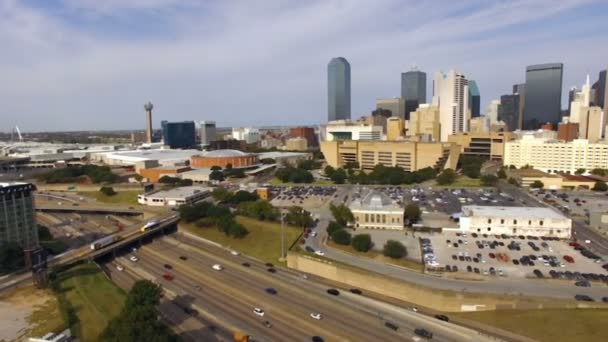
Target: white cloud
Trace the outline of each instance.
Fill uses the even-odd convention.
[[[523,82],[525,65],[550,61],[565,62],[565,85],[577,84],[587,71],[596,74],[608,52],[607,38],[600,36],[607,25],[596,18],[597,35],[592,35],[567,27],[542,26],[542,20],[586,5],[587,1],[554,2],[549,0],[508,2],[398,1],[281,1],[253,2],[249,1],[107,0],[65,0],[65,6],[58,8],[29,7],[15,0],[0,0],[0,44],[6,52],[0,53],[0,119],[0,129],[8,130],[16,124],[26,130],[136,128],[143,126],[142,104],[149,99],[155,103],[155,120],[168,119],[217,120],[219,125],[320,123],[326,119],[326,64],[332,56],[345,56],[352,64],[353,116],[361,115],[373,108],[375,98],[399,95],[399,74],[415,63],[427,72],[429,86],[435,70],[455,68],[477,80],[482,94],[482,109],[489,100],[509,91],[513,83]],[[588,28],[593,28],[593,21],[578,18]]]

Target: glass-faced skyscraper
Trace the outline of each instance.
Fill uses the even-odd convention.
[[[471,110],[471,118],[479,117],[480,115],[480,94],[479,89],[476,83],[477,82],[473,80],[469,80],[468,82],[469,88],[469,103]]]
[[[534,65],[526,67],[525,100],[525,105],[523,119],[523,129],[539,129],[541,125],[550,122],[555,128],[561,120],[561,101],[562,87],[563,63],[551,63],[547,64]]]
[[[411,112],[416,111],[416,110],[420,104],[426,103],[426,73],[417,70],[413,70],[401,74],[401,96],[405,101],[405,119],[409,120]]]
[[[344,57],[338,57],[332,59],[329,63],[327,68],[328,74],[328,121],[351,119],[351,95],[350,72],[350,64]]]

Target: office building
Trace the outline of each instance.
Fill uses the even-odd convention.
[[[290,138],[286,140],[285,147],[286,150],[295,151],[306,151],[308,148],[307,141],[305,138],[297,137],[295,138]]]
[[[594,143],[600,140],[602,136],[603,132],[602,125],[604,113],[602,111],[600,107],[592,107],[580,107],[579,130],[579,138],[589,140],[589,142]]]
[[[382,134],[386,134],[387,126],[387,120],[390,116],[383,115],[390,111],[382,109],[377,109],[372,112],[372,114],[367,116],[362,117],[355,121],[356,124],[372,126],[380,126],[382,129]]]
[[[328,74],[328,121],[351,119],[351,84],[350,65],[348,61],[342,57],[337,58],[334,58],[329,62],[327,70]]]
[[[510,95],[502,95],[500,101],[500,105],[498,109],[498,113],[497,120],[504,122],[508,131],[514,131],[520,128],[519,126],[520,116],[519,118],[520,110],[520,98],[521,98],[519,94],[514,94]]]
[[[551,63],[547,64],[534,65],[526,67],[525,104],[523,122],[523,129],[537,129],[543,124],[550,122],[555,127],[557,127],[557,123],[561,121],[561,101],[562,85],[563,63]]]
[[[204,145],[208,145],[212,141],[216,140],[216,125],[215,121],[200,121],[199,124],[199,130],[198,132],[199,136],[200,144]]]
[[[180,149],[192,147],[196,145],[195,123],[192,121],[174,122],[162,121],[161,124],[162,128],[163,144],[173,149]]]
[[[505,146],[504,161],[504,165],[513,165],[519,168],[528,165],[539,170],[550,173],[561,173],[561,172],[573,174],[579,169],[591,170],[597,168],[604,169],[608,169],[608,144],[604,143],[591,143],[587,140],[581,139],[576,139],[570,142],[541,138],[536,138],[532,135],[524,135],[521,139],[507,142]]]
[[[25,183],[0,183],[0,245],[7,243],[15,243],[25,249],[38,247],[39,243],[37,226],[35,216],[34,193],[37,189],[33,184]]]
[[[144,107],[146,115],[146,124],[145,139],[146,143],[150,144],[153,142],[153,138],[152,117],[152,113],[153,105],[150,101],[144,105]]]
[[[232,138],[238,140],[243,141],[247,144],[253,144],[259,142],[261,138],[260,135],[260,131],[256,128],[244,128],[232,128]]]
[[[339,120],[330,122],[325,127],[325,138],[327,141],[344,140],[381,140],[383,136],[383,127],[378,125],[372,125],[364,123],[353,122],[349,120]]]
[[[363,198],[356,198],[348,205],[355,219],[354,228],[402,230],[404,227],[404,220],[405,214],[404,207],[394,202],[389,196],[382,192],[372,190],[363,196]]]
[[[582,87],[581,91],[579,91],[575,88],[571,89],[569,96],[571,98],[569,116],[569,122],[580,123],[583,108],[589,107],[591,103],[591,87],[590,82],[589,75],[587,75],[586,82]]]
[[[180,187],[168,190],[164,190],[148,193],[138,195],[138,203],[143,205],[154,206],[177,206],[191,204],[195,203],[205,198],[210,195],[212,189],[208,187],[198,186],[186,186],[184,187]]]
[[[461,133],[448,136],[448,142],[456,144],[460,147],[460,155],[480,157],[490,160],[502,161],[504,156],[505,143],[516,139],[516,135],[509,132],[498,132],[476,133],[468,132],[470,133]]]
[[[513,95],[519,95],[519,113],[518,117],[519,119],[518,124],[518,128],[516,129],[523,129],[523,120],[525,108],[525,83],[521,83],[523,84],[517,84],[513,85]]]
[[[603,112],[608,116],[608,87],[607,70],[603,70],[599,72],[598,79],[593,85],[594,93],[593,105],[602,108]],[[605,116],[604,121],[602,126],[606,126],[607,121]]]
[[[293,128],[290,128],[290,136],[293,138],[299,137],[303,138],[307,140],[307,145],[310,147],[314,147],[318,146],[318,141],[314,128],[310,127],[297,127]]]
[[[397,117],[392,117],[387,119],[387,140],[391,141],[398,140],[402,140],[405,135],[405,120]]]
[[[426,103],[426,73],[415,69],[401,74],[401,97],[405,102],[405,114],[404,119],[409,120],[410,116],[410,113],[416,110],[420,104]]]
[[[260,140],[259,144],[261,148],[266,149],[270,149],[279,147],[284,144],[283,143],[281,139],[276,138],[267,135],[263,138],[265,139]]]
[[[470,118],[468,82],[464,75],[453,70],[446,72],[436,72],[433,87],[433,105],[439,107],[441,127],[440,141],[447,141],[448,135],[463,132],[467,132]]]
[[[489,105],[486,112],[485,116],[489,119],[490,123],[490,125],[498,122],[498,116],[500,109],[501,105],[501,101],[499,100],[492,100]]]
[[[376,109],[383,109],[391,111],[391,116],[400,118],[405,120],[405,101],[401,98],[391,98],[387,99],[376,99]]]
[[[440,141],[442,124],[440,122],[440,112],[438,107],[425,104],[421,104],[418,109],[410,114],[410,117],[408,131],[408,136],[412,136],[429,135],[431,141]]]
[[[490,124],[490,120],[484,115],[469,120],[469,132],[477,134],[478,133],[489,133],[491,125]]]
[[[579,129],[579,123],[566,122],[562,122],[558,124],[557,139],[569,142],[573,141],[574,139],[578,139],[579,135],[578,133]]]
[[[469,102],[471,113],[471,118],[479,117],[480,115],[480,103],[481,105],[480,97],[480,93],[476,81],[472,80],[469,80]]]
[[[487,206],[462,206],[462,215],[459,220],[460,231],[464,233],[478,233],[496,235],[517,235],[541,237],[555,237],[563,239],[568,239],[571,237],[572,223],[571,219],[551,208],[529,207],[509,207]]]
[[[350,140],[346,141],[325,141],[321,143],[321,150],[328,164],[335,168],[342,167],[349,162],[357,162],[362,170],[368,172],[373,170],[374,166],[380,164],[387,166],[398,166],[407,171],[416,171],[427,167],[431,167],[439,171],[448,168],[455,169],[458,161],[459,149],[457,145],[449,143],[435,143],[404,141],[359,141]]]

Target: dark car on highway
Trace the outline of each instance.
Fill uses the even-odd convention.
[[[349,290],[351,293],[361,295],[362,293],[362,291],[358,289],[354,288],[353,288]]]
[[[421,328],[418,328],[414,330],[414,333],[419,336],[425,338],[431,339],[433,336],[433,334],[425,329]]]
[[[434,317],[437,319],[448,322],[449,320],[449,318],[445,315],[435,315]]]
[[[266,288],[265,290],[268,294],[275,295],[277,294],[277,290],[273,288]]]
[[[395,331],[398,330],[398,326],[390,322],[385,322],[385,326]]]
[[[328,288],[327,293],[335,296],[337,296],[341,293],[336,289],[329,289]]]
[[[586,295],[582,295],[578,294],[580,295],[575,295],[575,299],[578,301],[594,302],[593,298],[590,297]]]

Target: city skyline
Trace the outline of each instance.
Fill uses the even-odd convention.
[[[591,1],[555,3],[551,1],[502,3],[478,2],[464,4],[381,1],[377,3],[357,2],[266,3],[254,8],[244,4],[179,2],[167,0],[124,4],[117,1],[59,1],[52,4],[3,0],[0,5],[4,20],[0,23],[0,41],[6,52],[0,59],[1,131],[10,131],[16,124],[24,131],[129,129],[144,128],[140,105],[150,99],[155,105],[153,126],[158,128],[161,120],[215,120],[220,127],[277,124],[290,125],[322,123],[327,119],[326,64],[333,56],[344,56],[351,64],[352,118],[367,114],[375,109],[375,99],[397,97],[400,93],[400,75],[416,65],[429,76],[439,70],[456,69],[477,82],[481,95],[481,108],[486,108],[490,101],[508,93],[512,85],[525,82],[525,66],[550,62],[564,63],[564,72],[561,108],[567,108],[567,91],[589,72],[594,83],[598,72],[607,68],[608,45],[602,34],[608,27],[600,15],[608,5]],[[360,27],[361,21],[385,18],[373,29]],[[427,84],[427,103],[431,93],[431,80]],[[497,51],[506,44],[516,47]]]

